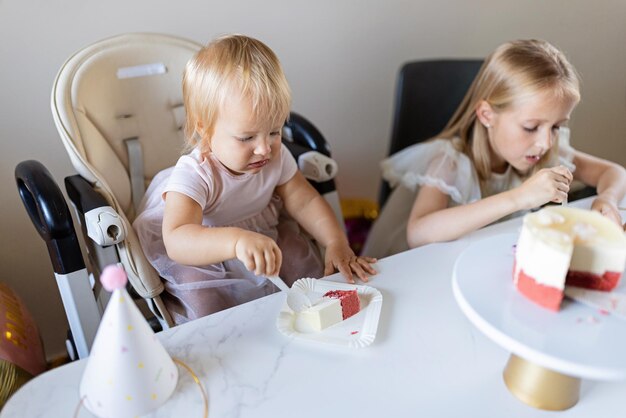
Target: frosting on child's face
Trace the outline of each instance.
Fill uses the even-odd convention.
[[[493,113],[488,132],[491,149],[492,171],[497,172],[504,172],[509,164],[522,173],[528,172],[550,149],[556,142],[559,128],[568,121],[576,102],[568,99],[557,98],[548,92],[533,95],[500,112]]]
[[[257,115],[253,112],[250,100],[236,95],[229,95],[224,105],[219,112],[210,141],[210,148],[213,155],[232,173],[236,175],[247,173],[257,173],[280,153],[282,124],[278,125],[268,117]]]

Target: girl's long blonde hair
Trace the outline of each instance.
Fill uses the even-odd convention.
[[[557,98],[576,102],[580,100],[579,81],[576,71],[561,51],[546,41],[538,40],[518,40],[505,43],[500,46],[486,59],[461,103],[446,126],[437,138],[461,139],[454,142],[456,148],[467,155],[473,163],[483,189],[486,181],[491,175],[490,147],[487,130],[481,123],[477,123],[476,109],[483,99],[496,111],[502,111],[525,98],[538,93],[549,91]],[[534,168],[532,172],[544,167],[555,158],[558,148],[556,144],[551,149]]]
[[[183,76],[183,98],[186,112],[185,133],[188,150],[199,145],[204,153],[209,150],[210,145],[208,140],[211,136],[220,110],[229,94],[239,94],[243,97],[249,98],[256,116],[262,115],[271,118],[272,124],[282,123],[288,119],[291,102],[291,92],[278,58],[270,48],[260,41],[243,35],[234,34],[221,37],[211,42],[188,61]]]

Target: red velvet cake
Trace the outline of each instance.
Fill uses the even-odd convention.
[[[341,304],[342,312],[342,319],[344,320],[359,312],[360,310],[360,303],[357,292],[356,290],[350,290],[346,291],[338,290],[334,290],[328,292],[324,294],[324,297],[339,299]]]
[[[357,290],[333,290],[325,293],[322,298],[309,308],[299,313],[298,316],[309,324],[312,329],[319,331],[338,323],[354,315],[360,311],[360,301],[358,295]]]
[[[515,284],[519,292],[536,303],[550,310],[559,311],[565,285],[576,286],[595,290],[610,291],[616,287],[624,270],[626,262],[626,239],[622,228],[597,212],[569,207],[551,206],[525,216],[522,229],[517,243],[513,275]]]

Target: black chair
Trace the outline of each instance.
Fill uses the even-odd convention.
[[[390,145],[388,155],[391,155],[409,146],[432,137],[441,132],[462,100],[484,61],[479,59],[440,59],[409,62],[402,66],[398,75]],[[382,209],[391,191],[389,184],[383,180],[379,196],[379,204]]]

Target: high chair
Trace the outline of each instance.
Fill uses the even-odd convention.
[[[105,265],[120,263],[127,273],[130,291],[139,301],[154,328],[171,327],[173,322],[160,297],[165,287],[160,277],[144,256],[137,237],[131,225],[147,185],[159,171],[176,163],[183,147],[183,126],[185,115],[182,98],[182,73],[187,60],[202,47],[197,42],[162,34],[134,33],[120,35],[99,41],[78,51],[63,64],[54,82],[51,100],[53,117],[63,144],[77,173],[64,179],[67,194],[74,208],[83,238],[76,234],[68,207],[57,184],[43,165],[35,161],[24,161],[16,167],[15,174],[19,192],[32,221],[47,244],[70,327],[68,350],[71,358],[87,357],[107,298],[106,292],[100,292],[97,279]],[[338,168],[331,158],[328,145],[319,131],[303,117],[294,113],[285,127],[284,141],[296,157],[301,171],[329,200],[340,220],[339,206],[333,178]]]

